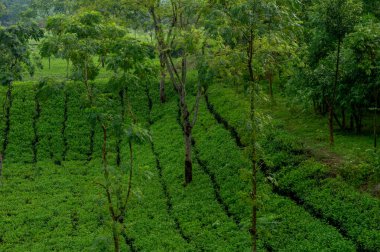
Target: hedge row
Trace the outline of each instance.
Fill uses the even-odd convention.
[[[38,141],[37,158],[38,161],[47,160],[62,161],[64,152],[64,143],[63,128],[64,122],[65,100],[65,92],[63,88],[64,84],[54,83],[57,87],[48,87],[49,90],[38,91],[42,94],[38,98],[40,106],[40,117],[37,123],[37,130],[39,142]],[[47,95],[46,92],[50,92]]]
[[[278,185],[280,189],[300,199],[306,207],[310,209],[335,226],[340,227],[341,232],[345,234],[354,241],[359,249],[370,251],[378,251],[380,248],[379,238],[380,232],[380,204],[378,200],[364,193],[359,192],[345,182],[339,177],[331,176],[331,172],[325,167],[320,164],[313,162],[306,162],[305,164],[299,165],[302,161],[307,159],[307,156],[302,153],[302,147],[297,139],[287,136],[285,131],[277,127],[278,128],[265,135],[262,144],[264,155],[263,157],[268,164],[270,172],[275,172],[278,177]],[[239,108],[244,97],[240,95],[234,95],[239,98],[237,101],[232,98],[231,91],[226,88],[218,88],[214,85],[210,90],[209,97],[216,110],[220,113],[239,131],[243,131],[241,124],[237,123],[236,116],[244,112],[244,108]],[[231,110],[223,101],[228,100],[230,104],[236,102],[235,109]],[[274,152],[274,156],[270,155]]]
[[[297,167],[285,168],[278,174],[279,187],[284,191],[295,194],[305,205],[324,217],[328,221],[337,226],[349,237],[357,243],[360,250],[369,251],[380,251],[380,201],[366,194],[357,192],[354,188],[347,185],[342,179],[331,176],[327,167],[319,163],[312,161],[308,161]]]
[[[6,158],[7,162],[31,163],[33,160],[33,153],[32,144],[35,136],[33,128],[33,118],[35,114],[35,96],[34,83],[25,82],[21,83],[14,83],[12,107],[10,113],[10,130],[8,138],[8,144],[6,152]]]
[[[88,118],[88,113],[86,110],[86,106],[84,102],[87,98],[85,89],[83,83],[73,82],[67,82],[68,94],[68,116],[66,130],[65,134],[67,139],[68,147],[67,155],[65,160],[87,160],[90,149],[90,129],[91,129]]]
[[[134,145],[134,161],[135,163],[133,185],[133,194],[127,212],[127,234],[134,239],[134,244],[140,251],[190,251],[194,250],[193,246],[185,241],[176,229],[174,221],[167,211],[166,200],[159,181],[159,176],[156,167],[155,159],[148,143],[138,145]]]
[[[236,225],[232,219],[227,216],[220,205],[216,201],[210,179],[200,168],[196,162],[193,162],[193,182],[185,187],[183,186],[184,180],[184,149],[182,132],[176,118],[178,109],[175,97],[163,105],[159,105],[158,96],[155,91],[152,91],[152,97],[154,98],[153,117],[154,124],[152,126],[153,140],[160,159],[163,170],[163,178],[167,185],[169,194],[172,198],[173,208],[173,216],[179,220],[179,224],[184,233],[189,239],[197,251],[250,251],[250,236],[246,229]]]
[[[96,173],[100,173],[100,166],[87,167],[80,162],[66,162],[63,167],[49,163],[40,162],[36,165],[10,164],[4,171],[6,179],[0,189],[0,251],[81,251],[85,250],[100,251],[107,251],[100,248],[99,243],[105,241],[112,246],[112,238],[111,233],[105,223],[106,209],[100,203],[101,193],[100,189],[94,182]],[[89,169],[92,173],[88,174]]]
[[[260,200],[259,215],[259,229],[261,243],[275,251],[355,251],[355,247],[351,242],[344,239],[336,229],[313,217],[301,207],[297,205],[290,200],[277,195],[271,192],[271,187],[264,183],[260,183],[258,191]],[[250,204],[247,204],[247,199],[241,196],[252,190],[250,183],[242,178],[242,174],[249,174],[250,163],[242,151],[236,145],[235,140],[231,138],[230,133],[214,120],[211,114],[207,112],[206,103],[201,103],[198,125],[196,126],[194,135],[201,159],[206,161],[207,166],[215,176],[217,181],[220,186],[220,192],[232,213],[238,216],[244,224],[249,224],[251,212]],[[264,181],[263,176],[259,180]]]

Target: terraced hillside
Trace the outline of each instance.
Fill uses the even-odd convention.
[[[223,104],[221,96],[211,91],[207,99],[202,99],[199,114],[199,121],[193,136],[194,182],[184,188],[182,165],[183,141],[175,96],[166,103],[161,105],[156,87],[139,87],[131,89],[131,103],[138,121],[148,129],[153,141],[137,145],[133,158],[137,167],[133,182],[133,194],[125,221],[127,233],[123,243],[124,250],[139,251],[250,251],[251,243],[249,231],[251,205],[249,197],[250,185],[249,174],[249,163],[244,150],[244,139],[239,137],[239,126],[229,116],[230,106]],[[45,251],[49,250],[68,251],[112,251],[111,220],[108,213],[106,197],[100,184],[104,181],[101,164],[102,133],[100,125],[91,126],[88,122],[88,113],[79,98],[86,94],[79,84],[67,82],[56,87],[48,97],[39,94],[36,83],[20,83],[14,86],[12,106],[10,111],[8,141],[5,153],[4,176],[0,190],[0,251]],[[292,149],[277,150],[295,161],[296,167],[273,164],[260,175],[259,193],[260,203],[259,209],[260,251],[376,251],[379,247],[379,201],[365,194],[358,193],[337,178],[327,176],[323,166],[293,157]],[[108,143],[108,158],[113,169],[118,169],[117,157],[121,157],[120,166],[128,169],[128,143],[111,134]],[[99,93],[111,98],[112,102],[105,102],[100,109],[120,113],[120,98],[108,90],[105,83],[99,81],[96,85]],[[265,172],[276,174],[277,183],[273,185],[267,182]]]
[[[378,144],[380,101],[380,0],[300,0],[296,1],[218,0],[207,1],[193,0],[0,0],[0,152],[0,252],[49,251],[110,251],[270,252],[274,251],[297,252],[380,252],[380,157]]]

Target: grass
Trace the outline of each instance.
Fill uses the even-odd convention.
[[[58,58],[52,57],[51,59],[50,70],[49,67],[49,61],[46,57],[40,60],[41,66],[43,68],[36,68],[33,76],[29,76],[26,72],[24,75],[24,80],[22,81],[38,81],[43,78],[52,78],[58,80],[63,80],[67,79],[67,64],[66,60]],[[98,76],[96,77],[100,79],[107,78],[110,76],[110,72],[107,69],[100,67],[100,71]],[[70,73],[72,65],[69,65],[69,79],[71,73]],[[96,58],[95,60],[94,58],[95,63],[97,62]]]

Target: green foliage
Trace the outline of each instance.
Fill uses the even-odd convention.
[[[117,92],[132,85],[141,85],[147,82],[151,82],[157,77],[158,68],[154,64],[150,62],[150,59],[154,57],[153,52],[153,48],[134,39],[128,38],[118,38],[112,42],[109,55],[106,58],[107,69],[112,70],[115,74],[110,80],[110,84],[114,89]]]
[[[263,152],[268,151],[264,157],[269,159],[269,165],[273,164],[282,165],[279,171],[274,173],[274,177],[280,189],[298,198],[306,208],[327,220],[337,226],[351,238],[357,245],[361,249],[372,251],[378,250],[379,218],[379,204],[378,200],[364,193],[359,192],[340,178],[329,168],[314,161],[307,161],[300,165],[297,164],[307,157],[302,156],[302,145],[296,143],[299,141],[290,136],[285,135],[283,131],[273,132],[269,129],[273,138],[269,138],[267,143],[263,142],[262,145]],[[222,112],[229,122],[239,129],[242,125],[236,124],[236,117],[244,115],[244,107],[237,106],[233,107],[236,110],[232,112],[229,106],[222,102],[216,102],[223,99],[222,92],[216,93],[210,93],[211,101],[218,105],[216,108],[218,112]],[[343,172],[344,176],[353,176],[360,180],[360,176],[374,173],[377,166],[376,159],[372,156],[368,160],[375,162],[365,166],[358,166],[355,170]],[[285,157],[279,161],[272,152],[278,152]],[[241,104],[241,100],[236,100],[235,104]],[[359,175],[355,171],[361,170]],[[227,91],[226,96],[231,97]],[[231,103],[235,102],[229,99]]]
[[[350,73],[352,78],[362,82],[366,82],[370,85],[368,89],[372,89],[375,85],[375,90],[377,89],[378,81],[378,77],[380,57],[380,50],[379,46],[380,40],[380,24],[375,18],[368,17],[356,26],[354,32],[348,35],[347,41],[348,47],[352,50],[354,61],[355,61],[354,66]]]
[[[49,58],[57,54],[59,50],[59,42],[56,37],[46,37],[41,41],[40,48],[40,53],[42,57],[46,57]]]
[[[52,32],[55,35],[62,35],[65,31],[66,26],[67,26],[69,21],[67,16],[60,14],[62,15],[56,15],[52,16],[47,19],[46,28],[47,30]]]
[[[380,179],[380,169],[376,168],[380,166],[380,159],[378,154],[372,149],[368,149],[361,154],[364,156],[364,160],[360,162],[351,162],[339,168],[340,173],[345,181],[351,185],[357,188],[365,188],[369,192],[376,196],[379,196],[378,186]]]
[[[378,224],[380,220],[379,208],[380,209],[379,201],[356,191],[338,178],[331,177],[326,167],[314,162],[307,162],[297,168],[282,170],[278,178],[280,188],[294,193],[306,204],[322,215],[325,219],[335,223],[351,238],[358,244],[359,248],[369,251],[377,251],[380,247],[379,241],[380,228]]]
[[[0,26],[0,41],[2,42],[0,46],[0,81],[2,85],[9,85],[13,81],[22,79],[23,74],[25,69],[32,76],[34,72],[34,66],[31,60],[29,46],[29,40],[32,39],[36,40],[40,39],[43,35],[42,30],[34,23],[29,23],[27,24],[20,24],[12,26],[5,28]]]
[[[264,178],[261,173],[259,183],[259,223],[258,228],[260,233],[259,242],[274,250],[295,251],[301,250],[314,251],[326,249],[331,250],[354,251],[354,245],[346,240],[333,228],[329,227],[324,223],[312,217],[302,207],[298,206],[288,199],[273,193],[270,186],[264,182]],[[201,160],[205,160],[207,167],[215,174],[216,180],[219,184],[221,196],[228,205],[231,212],[239,217],[242,226],[250,226],[250,207],[247,207],[247,193],[250,189],[250,180],[244,179],[244,174],[249,172],[248,168],[251,163],[243,151],[237,148],[235,141],[227,131],[213,119],[211,114],[206,111],[206,107],[202,104],[199,121],[200,125],[195,131],[195,137]],[[290,137],[279,130],[275,131],[268,129],[279,139],[267,139],[267,143],[262,143],[262,147],[268,156],[264,155],[266,159],[272,158],[277,161],[279,165],[291,158],[291,153],[298,151],[301,146]],[[230,108],[228,103],[227,105],[219,105],[214,109],[230,118]],[[213,103],[222,104],[225,98],[221,96],[213,96]],[[243,115],[235,111],[235,115]],[[283,160],[277,157],[283,155]]]
[[[47,28],[52,34],[58,48],[54,51],[56,55],[61,57],[67,61],[68,65],[70,60],[73,65],[73,71],[72,76],[74,80],[78,80],[83,82],[88,90],[90,96],[92,95],[88,84],[88,80],[93,80],[98,76],[100,69],[100,65],[94,62],[94,56],[99,56],[103,66],[106,58],[115,40],[119,39],[125,35],[125,31],[113,23],[108,23],[103,24],[104,19],[100,12],[92,11],[86,11],[78,14],[70,18],[62,15],[57,15],[49,18],[47,22]]]
[[[118,234],[125,228],[127,238],[121,237],[122,251],[129,251],[127,239],[139,251],[251,251],[250,232],[252,207],[258,207],[259,250],[290,251],[379,251],[380,207],[378,200],[357,189],[379,193],[379,155],[366,147],[367,139],[347,135],[342,131],[337,139],[340,143],[333,151],[354,157],[352,162],[338,161],[329,167],[307,159],[317,151],[324,152],[321,117],[306,117],[289,105],[291,99],[311,104],[322,114],[326,112],[326,102],[336,102],[336,121],[351,117],[359,131],[368,106],[378,107],[380,40],[378,1],[340,0],[303,1],[277,0],[202,1],[188,0],[159,1],[73,0],[4,0],[0,5],[0,22],[6,26],[23,19],[28,22],[0,28],[0,83],[8,86],[10,101],[6,97],[6,87],[0,87],[0,104],[4,104],[2,118],[11,120],[0,188],[0,251],[112,251],[111,229],[116,226]],[[184,148],[182,122],[195,111],[199,121],[192,132],[194,181],[184,188],[182,168]],[[250,198],[252,187],[251,161],[248,157],[250,134],[256,128],[260,137],[252,141],[259,154],[262,171],[257,174],[257,201]],[[167,89],[167,104],[160,104],[157,84],[160,67],[164,62],[171,72],[176,90]],[[282,88],[289,76],[292,94],[278,98],[281,104],[268,106],[263,86],[269,82]],[[107,128],[107,155],[109,174],[105,176],[101,164],[103,141],[103,126]],[[33,54],[40,54],[44,67],[49,61],[49,70],[41,69],[28,82],[18,83],[27,73],[32,76],[39,61]],[[195,93],[200,90],[208,93],[209,108],[201,98],[199,109],[187,109],[196,103]],[[109,188],[117,219],[110,218],[109,204],[102,188]],[[252,111],[246,91],[250,85],[255,105],[255,118],[248,118]],[[0,120],[1,143],[5,138],[6,120]],[[127,194],[130,180],[132,189],[127,208],[123,207]],[[159,62],[155,54],[156,49],[167,58]],[[289,110],[297,114],[283,121],[284,114],[289,117]],[[42,41],[42,29],[44,25],[47,31]],[[154,27],[158,44],[153,43]],[[134,40],[127,29],[135,30]],[[176,97],[182,99],[179,109]],[[198,81],[202,89],[195,88]]]
[[[65,83],[56,83],[56,80],[52,79],[46,79],[37,84],[36,97],[40,105],[40,117],[36,123],[37,127],[38,140],[37,151],[37,160],[41,161],[44,160],[52,160],[59,163],[59,162],[63,161],[64,149],[64,134],[63,129],[64,125],[65,95]]]
[[[361,1],[353,0],[325,0],[314,3],[313,10],[315,16],[312,17],[316,25],[330,36],[333,40],[342,40],[346,34],[350,32],[359,18],[362,10],[362,6]]]
[[[249,250],[250,246],[249,237],[246,231],[242,232],[235,224],[221,209],[214,197],[210,179],[207,175],[203,173],[198,164],[194,163],[194,181],[186,187],[182,186],[183,180],[183,171],[177,167],[183,167],[183,158],[179,153],[184,153],[184,147],[182,141],[182,134],[180,126],[176,120],[177,105],[175,99],[173,99],[163,106],[159,106],[158,96],[154,94],[153,121],[155,122],[152,126],[152,136],[162,168],[163,179],[166,185],[173,204],[172,215],[177,218],[184,233],[191,241],[196,250]]]
[[[82,86],[72,82],[67,82],[66,84],[69,90],[68,95],[68,115],[66,132],[66,136],[68,144],[67,160],[85,160],[89,151],[90,147],[90,126],[87,120],[87,114],[85,110],[85,106],[84,101],[86,101],[85,96],[85,90]]]
[[[31,163],[33,159],[32,143],[34,139],[33,124],[33,116],[35,113],[35,95],[33,87],[34,83],[27,83],[19,83],[15,84],[14,96],[10,113],[10,124],[12,125],[9,134],[9,141],[8,146],[6,150],[6,156],[7,160],[11,163],[15,162],[26,163]]]
[[[39,163],[36,167],[25,164],[9,164],[9,169],[5,170],[5,175],[4,183],[0,188],[1,193],[0,208],[1,217],[0,234],[2,241],[0,249],[13,251],[22,250],[81,250],[89,248],[95,243],[98,237],[107,237],[107,240],[111,239],[103,225],[109,220],[104,218],[105,209],[97,187],[93,182],[100,171],[99,165],[90,168],[79,162],[65,163],[64,168],[50,163]],[[93,251],[104,251],[99,248]],[[106,251],[111,251],[108,247]]]
[[[263,132],[263,139],[261,145],[263,152],[263,160],[265,164],[269,170],[268,172],[275,172],[279,170],[284,166],[291,166],[298,165],[301,161],[305,159],[304,154],[304,147],[302,143],[295,137],[290,135],[283,129],[269,127],[266,131]]]

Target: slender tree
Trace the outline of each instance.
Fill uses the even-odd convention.
[[[330,145],[334,145],[334,127],[333,122],[335,105],[336,101],[340,70],[340,64],[342,43],[345,36],[351,31],[358,20],[361,10],[361,2],[354,0],[324,0],[314,5],[314,20],[317,26],[327,35],[331,42],[336,44],[336,51],[335,70],[333,83],[331,86],[331,95],[326,97],[326,101],[328,108],[328,116],[329,138]]]
[[[121,250],[120,239],[120,234],[127,240],[128,240],[125,220],[132,194],[132,190],[134,170],[134,156],[133,147],[135,143],[140,143],[151,139],[148,131],[134,124],[130,125],[127,129],[124,130],[126,138],[127,138],[129,154],[129,172],[125,173],[123,169],[119,169],[117,174],[112,174],[109,168],[107,158],[107,149],[108,127],[103,117],[102,121],[103,137],[102,157],[103,163],[103,169],[104,183],[100,184],[103,188],[105,192],[109,212],[112,222],[112,232],[115,252],[119,252]],[[110,122],[110,116],[106,121]],[[117,125],[123,127],[121,123]],[[119,129],[115,131],[119,133]],[[128,182],[124,183],[125,179]],[[112,179],[116,177],[116,180]]]
[[[173,0],[168,2],[156,1],[146,1],[142,4],[147,10],[151,16],[155,31],[158,50],[161,57],[161,63],[164,63],[169,74],[170,79],[177,94],[181,116],[182,125],[185,147],[185,185],[189,184],[192,180],[192,160],[191,156],[192,150],[191,140],[192,136],[192,131],[196,123],[199,104],[201,93],[201,86],[198,84],[197,98],[194,107],[190,110],[187,100],[187,91],[186,89],[188,81],[187,76],[188,70],[188,60],[190,56],[196,56],[202,46],[202,34],[197,28],[202,14],[203,6],[201,2],[190,0]],[[171,20],[166,28],[162,16],[166,11],[163,10],[170,10],[165,19]],[[179,55],[180,64],[176,65],[175,54]]]
[[[257,101],[259,97],[258,86],[258,82],[260,75],[263,71],[263,55],[265,45],[264,41],[268,38],[274,38],[269,34],[274,31],[274,27],[279,26],[288,28],[279,29],[276,35],[284,41],[287,35],[293,33],[292,29],[296,26],[297,18],[291,15],[285,5],[281,5],[275,1],[267,1],[249,0],[245,1],[230,2],[223,5],[223,9],[226,14],[227,22],[223,29],[225,43],[235,51],[246,52],[240,56],[244,70],[243,76],[248,85],[250,101],[249,120],[249,149],[251,164],[251,170],[252,174],[251,178],[252,186],[251,194],[252,202],[252,209],[251,226],[250,230],[252,238],[252,251],[257,251],[257,245],[258,235],[257,222],[258,202],[257,189],[259,165],[258,164],[259,158],[258,139],[259,117],[257,113]],[[285,43],[278,46],[286,47]]]

